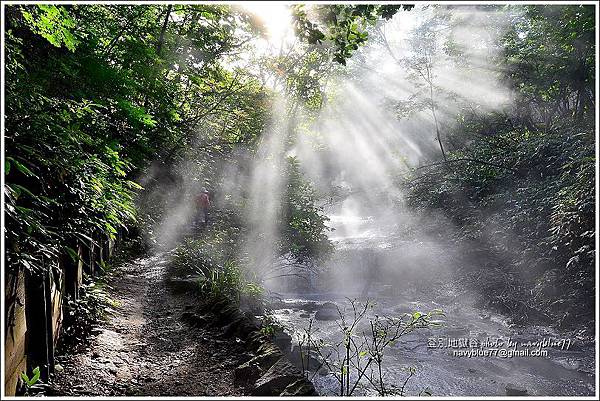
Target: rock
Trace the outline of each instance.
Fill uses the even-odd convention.
[[[253,395],[267,396],[272,395],[281,395],[289,385],[297,381],[301,378],[300,372],[282,357],[274,364],[257,380],[251,393]]]
[[[302,318],[309,318],[310,316],[310,314],[308,313],[301,313],[299,316]]]
[[[303,358],[301,358],[301,354],[298,347],[294,347],[292,351],[288,356],[291,363],[299,369],[305,368],[310,371],[314,371],[319,367],[318,373],[321,375],[326,375],[328,372],[327,368],[323,366],[322,360],[317,353],[313,350],[303,350]]]
[[[524,387],[509,383],[505,386],[506,394],[506,395],[511,396],[520,396],[527,395],[527,391]]]
[[[223,335],[226,337],[232,337],[237,334],[237,332],[239,328],[239,321],[233,321],[223,327]]]
[[[249,346],[249,349],[253,350],[257,350],[261,345],[265,343],[267,340],[266,336],[259,331],[253,331],[248,335],[246,340]]]
[[[246,362],[252,359],[254,356],[252,353],[248,352],[243,352],[237,356],[237,359],[242,362]]]
[[[234,370],[234,381],[237,383],[247,383],[255,381],[279,359],[281,358],[281,352],[271,344],[265,343],[260,346],[257,352],[257,355],[241,365]]]
[[[308,380],[300,379],[288,385],[280,395],[281,396],[317,396],[318,394],[315,389],[313,385]]]
[[[315,320],[336,320],[340,317],[337,306],[333,303],[329,302],[326,302],[318,309],[315,315]]]
[[[266,369],[276,362],[282,355],[280,351],[277,347],[270,343],[262,343],[258,348],[256,352],[257,356],[253,359],[258,361],[262,367]]]
[[[279,348],[282,352],[286,353],[290,351],[292,342],[292,337],[287,333],[283,331],[278,331],[275,335],[273,339],[273,341]]]
[[[256,381],[262,374],[262,370],[259,364],[256,362],[249,361],[237,367],[234,371],[234,383],[238,384],[244,384]]]
[[[205,317],[194,312],[188,311],[186,311],[182,313],[182,319],[186,321],[190,324],[195,327],[204,327],[208,325],[209,325],[209,321]]]
[[[319,305],[314,302],[299,302],[290,305],[286,305],[286,306],[295,310],[302,310],[308,312],[312,312],[319,309],[320,307]]]
[[[259,297],[258,298],[254,296],[250,295],[242,294],[240,297],[240,310],[250,315],[260,315],[264,314],[265,310],[265,305]]]
[[[171,287],[175,293],[179,293],[194,292],[199,290],[199,277],[190,277],[188,278],[171,278],[168,283]]]

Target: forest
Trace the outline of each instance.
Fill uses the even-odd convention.
[[[224,3],[74,4],[3,4],[3,281],[4,395],[91,396],[365,396],[496,396],[500,395],[597,396],[596,313],[596,178],[597,174],[596,111],[596,4],[343,4]],[[452,346],[452,340],[481,344],[492,339],[519,342],[510,357],[498,357],[507,347],[478,348],[480,357],[460,357],[470,347]]]

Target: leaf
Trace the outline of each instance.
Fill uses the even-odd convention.
[[[73,248],[69,247],[65,247],[65,249],[73,261],[73,262],[77,262],[80,258],[79,257],[78,251],[77,253]]]
[[[84,233],[79,232],[75,234],[81,237],[85,240],[89,241],[91,244],[96,245],[97,245],[96,241],[92,238]]]
[[[39,379],[41,374],[39,366],[33,370],[34,376],[32,377],[30,385],[32,385],[36,383]]]
[[[60,48],[64,44],[70,52],[74,52],[79,42],[74,36],[71,31],[75,26],[75,22],[70,16],[67,10],[63,7],[59,7],[52,5],[42,5],[37,5],[37,10],[34,12],[23,11],[22,14],[31,31],[41,36],[53,45]]]
[[[20,172],[27,176],[33,177],[37,176],[28,168],[20,162],[11,157],[7,157],[6,160],[10,160]]]
[[[18,184],[6,184],[9,186],[14,190],[17,195],[14,197],[17,198],[23,193],[27,194],[28,195],[35,200],[39,200],[39,197],[32,193],[30,190],[23,186]]]
[[[132,189],[143,190],[144,188],[136,182],[129,180],[127,182],[126,180],[126,185],[127,185]]]
[[[27,372],[21,372],[21,377],[27,387],[31,387],[37,383],[40,377],[41,372],[39,366],[32,371],[33,375],[31,379],[29,377],[26,373]]]

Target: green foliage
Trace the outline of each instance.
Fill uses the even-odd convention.
[[[103,320],[114,308],[118,306],[117,302],[111,299],[107,292],[105,283],[108,276],[105,276],[99,281],[95,283],[88,277],[80,288],[79,298],[74,300],[68,296],[64,304],[64,317],[59,347],[64,350],[82,345],[86,345],[92,330],[95,325]]]
[[[311,184],[303,177],[298,160],[290,156],[287,160],[286,179],[287,183],[281,222],[281,234],[282,242],[280,246],[283,254],[289,251],[299,260],[305,260],[309,258],[322,258],[328,255],[332,250],[332,246],[326,234],[330,230],[326,225],[328,219],[324,212],[323,208],[316,205],[316,194]]]
[[[333,58],[336,62],[345,65],[347,59],[351,57],[353,52],[366,42],[368,38],[367,28],[381,18],[388,20],[399,10],[409,10],[415,6],[409,5],[387,5],[366,4],[362,5],[315,5],[311,11],[317,17],[315,21],[310,19],[304,5],[295,5],[293,11],[296,34],[311,44],[331,43],[333,50]]]
[[[303,346],[309,350],[313,349],[321,362],[321,366],[313,366],[315,376],[322,366],[326,366],[340,384],[339,396],[352,396],[358,388],[366,393],[361,395],[369,395],[373,391],[379,396],[404,396],[406,392],[406,385],[415,372],[415,368],[411,367],[403,385],[388,383],[386,379],[387,374],[384,362],[386,350],[393,346],[405,336],[415,330],[439,327],[442,323],[433,319],[445,316],[444,312],[438,309],[426,313],[416,312],[403,314],[399,316],[369,316],[377,304],[371,301],[360,302],[355,299],[348,299],[350,305],[342,310],[338,307],[339,318],[337,322],[339,337],[330,343],[323,340],[318,330],[313,329],[312,319],[300,338],[299,345],[302,353]],[[362,330],[360,326],[369,328]],[[305,370],[311,370],[308,365]],[[303,372],[305,368],[303,360]]]
[[[266,312],[261,317],[261,322],[259,332],[269,338],[274,338],[278,332],[279,333],[284,332],[285,327],[282,323],[277,320],[277,318],[270,313]]]
[[[250,272],[242,270],[238,256],[238,250],[242,246],[239,228],[220,223],[218,228],[213,225],[211,230],[205,233],[201,238],[185,240],[176,248],[172,267],[177,274],[184,275],[193,274],[199,277],[199,287],[202,294],[209,300],[216,300],[227,299],[238,305],[242,300],[247,303],[261,303],[264,290],[258,280]]]
[[[220,299],[225,298],[230,299],[239,304],[239,294],[242,286],[241,279],[241,272],[232,261],[227,261],[222,268],[213,268],[205,275],[200,278],[200,288],[203,293],[213,299]]]
[[[595,37],[594,7],[587,5],[568,5],[554,6],[527,6],[524,11],[515,9],[515,16],[512,22],[511,29],[505,36],[502,44],[504,49],[504,65],[514,86],[521,94],[521,106],[530,113],[534,110],[534,115],[526,116],[548,125],[558,114],[563,115],[570,114],[580,117],[588,113],[593,113],[594,91]]]
[[[227,299],[231,301],[236,305],[240,305],[241,299],[244,298],[246,302],[250,298],[254,302],[259,302],[263,294],[262,286],[254,281],[247,280],[239,266],[234,261],[228,261],[222,266],[216,266],[202,276],[199,283],[201,292],[211,300],[216,300]]]
[[[42,271],[50,260],[72,252],[77,241],[88,241],[99,236],[113,237],[137,224],[152,227],[168,209],[167,196],[158,200],[152,197],[154,186],[164,186],[162,179],[148,180],[146,189],[134,181],[152,160],[165,171],[184,159],[193,161],[196,179],[216,185],[223,179],[222,165],[234,162],[240,151],[253,152],[269,118],[272,95],[259,80],[247,71],[224,65],[221,60],[224,55],[244,48],[246,42],[256,34],[256,24],[241,10],[225,5],[15,5],[7,7],[6,30],[6,148],[5,179],[7,261],[10,268]],[[294,253],[308,255],[324,237],[319,235],[318,211],[295,203],[285,224]],[[319,108],[321,92],[313,73],[326,64],[320,52],[307,57],[312,61],[294,66],[289,81],[290,95]],[[298,189],[289,193],[291,201],[309,202],[311,196],[296,178]],[[136,205],[148,213],[137,217]],[[230,256],[216,263],[222,267]],[[216,241],[215,246],[231,246]]]
[[[505,78],[517,92],[515,105],[503,112],[478,112],[473,108],[465,109],[458,117],[456,127],[447,133],[448,142],[454,147],[448,154],[448,161],[423,166],[414,172],[407,187],[409,205],[426,213],[438,212],[445,217],[426,229],[438,233],[440,239],[465,248],[462,272],[474,282],[489,304],[513,316],[516,321],[553,321],[562,325],[585,321],[593,312],[593,269],[595,253],[594,236],[594,180],[595,152],[594,123],[590,99],[595,96],[593,82],[593,12],[586,6],[530,6],[507,9],[513,25],[496,45],[503,51],[497,62],[505,67]]]
[[[484,285],[486,294],[497,294],[499,306],[505,311],[527,310],[520,313],[520,319],[537,318],[542,313],[548,318],[559,310],[548,309],[550,304],[561,298],[560,304],[579,304],[578,313],[589,313],[590,309],[584,307],[594,290],[589,280],[594,259],[594,146],[594,132],[587,127],[562,127],[555,132],[510,131],[503,134],[497,133],[493,140],[481,140],[470,144],[469,148],[451,153],[450,159],[469,160],[456,165],[436,165],[421,170],[411,189],[410,204],[422,210],[439,210],[461,229],[451,238],[442,238],[468,244],[474,264],[482,258],[488,259],[485,274],[490,276]],[[534,291],[536,307],[530,297],[526,306],[505,296],[505,287],[509,282],[524,298],[529,291]],[[497,143],[502,143],[503,153],[498,153]],[[488,255],[484,256],[481,249],[487,249]],[[490,163],[482,164],[476,160],[484,160]],[[494,263],[501,263],[503,270]],[[471,263],[467,257],[467,266]]]
[[[72,52],[75,50],[79,42],[74,35],[73,31],[75,27],[75,22],[70,16],[67,10],[63,7],[59,7],[52,5],[40,5],[37,7],[31,8],[27,11],[23,11],[22,15],[32,31],[40,35],[47,40],[53,45],[60,48],[64,44],[66,48]]]
[[[33,375],[30,379],[26,372],[21,372],[21,378],[27,388],[31,388],[33,386],[39,381],[41,372],[39,366],[35,368],[32,370]]]
[[[221,5],[160,6],[100,5],[55,6],[51,5],[14,5],[6,8],[6,162],[4,166],[6,211],[7,262],[10,269],[42,270],[46,264],[44,260],[56,258],[79,240],[86,241],[97,235],[112,237],[136,221],[134,201],[142,187],[133,181],[152,159],[171,161],[189,147],[200,123],[213,135],[205,138],[210,144],[202,154],[209,160],[236,143],[253,140],[261,130],[267,99],[261,87],[246,75],[233,73],[222,68],[217,61],[221,54],[239,46],[249,25],[247,17]],[[182,18],[161,24],[167,13],[177,14]]]

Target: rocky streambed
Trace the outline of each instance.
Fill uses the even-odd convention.
[[[274,289],[279,295],[271,304],[272,314],[284,329],[279,342],[288,343],[283,349],[300,368],[307,363],[298,357],[299,346],[310,325],[313,337],[328,345],[339,343],[342,335],[338,310],[350,311],[350,300],[370,300],[376,303],[355,332],[358,338],[369,331],[369,321],[385,316],[398,317],[408,313],[442,310],[445,316],[438,316],[438,327],[421,328],[407,333],[384,351],[383,374],[386,385],[392,389],[403,388],[403,395],[431,394],[437,396],[495,396],[518,395],[547,396],[590,396],[595,394],[595,344],[593,336],[583,331],[559,332],[551,327],[538,325],[516,326],[506,316],[481,308],[481,297],[469,292],[452,274],[455,256],[460,250],[450,249],[431,239],[409,240],[398,234],[398,224],[391,218],[381,219],[342,214],[330,216],[335,229],[332,238],[337,245],[333,259],[309,277],[309,284],[297,289],[298,282],[283,284]],[[306,348],[303,352],[311,357],[309,376],[320,395],[340,395],[340,385],[335,372],[327,369],[319,353]],[[378,395],[367,382],[364,388],[357,388],[353,395]]]
[[[493,396],[514,395],[557,396],[572,395],[589,396],[595,393],[595,346],[592,338],[578,337],[577,333],[562,334],[543,326],[518,327],[511,325],[506,317],[479,309],[462,299],[440,296],[429,300],[424,293],[410,297],[382,297],[377,300],[377,305],[365,318],[365,324],[355,332],[360,337],[365,332],[369,337],[368,321],[376,316],[398,316],[405,313],[422,312],[438,309],[445,311],[440,327],[417,329],[403,336],[385,352],[385,382],[392,388],[401,386],[412,372],[404,390],[407,395],[417,395],[425,392],[440,396]],[[340,295],[331,294],[310,294],[301,296],[289,294],[273,305],[273,314],[284,328],[285,335],[280,335],[280,342],[289,341],[289,346],[283,346],[289,358],[301,367],[298,345],[307,328],[312,325],[312,335],[331,345],[341,339],[338,308],[349,310],[349,300]],[[323,395],[338,395],[339,385],[334,372],[328,371],[316,353],[304,350],[312,359],[309,375],[318,392]],[[357,390],[355,395],[374,395],[373,390]]]

